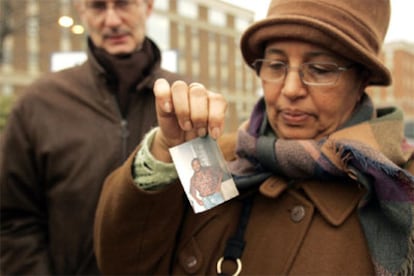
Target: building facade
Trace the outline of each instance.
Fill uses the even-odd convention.
[[[370,87],[369,92],[376,104],[380,106],[395,105],[401,107],[404,111],[406,121],[414,121],[414,44],[403,42],[392,42],[384,45],[382,57],[385,64],[390,70],[393,81],[392,85],[385,87]]]
[[[227,125],[228,130],[235,130],[240,121],[247,117],[254,103],[257,99],[256,91],[259,84],[253,72],[244,64],[239,48],[240,33],[254,20],[254,12],[217,0],[154,0],[155,7],[147,26],[148,34],[159,46],[163,52],[164,67],[178,72],[206,85],[211,90],[224,94],[229,101],[229,107]],[[60,56],[58,63],[63,64],[65,56],[70,59],[77,53],[84,53],[86,46],[85,33],[77,34],[73,30],[80,22],[71,0],[21,0],[17,1],[1,0],[9,6],[1,5],[9,11],[10,16],[7,21],[13,32],[5,38],[2,49],[2,58],[0,80],[0,93],[5,94],[13,93],[18,94],[23,93],[26,86],[42,74],[53,69],[53,57]],[[62,22],[58,24],[59,19],[62,20],[62,16],[73,21],[66,25]]]
[[[155,9],[148,22],[148,34],[159,46],[163,52],[164,67],[178,72],[206,85],[210,90],[222,93],[229,101],[229,109],[227,113],[227,130],[235,130],[241,120],[246,119],[257,99],[260,85],[254,73],[244,63],[240,52],[239,43],[241,34],[254,19],[254,13],[220,0],[155,0]],[[80,22],[73,6],[72,0],[0,0],[1,7],[0,32],[10,28],[11,32],[1,43],[0,83],[0,94],[22,94],[26,86],[43,73],[53,70],[54,57],[59,56],[57,65],[64,65],[64,58],[74,61],[74,54],[84,53],[86,46],[85,34],[75,28]],[[368,90],[377,105],[398,105],[404,109],[407,120],[414,120],[414,44],[402,43],[385,44],[382,58],[392,74],[393,84],[388,87],[370,87]],[[63,22],[58,23],[63,16],[70,21],[66,26]]]

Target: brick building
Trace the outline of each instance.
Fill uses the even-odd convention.
[[[241,33],[254,19],[254,12],[217,0],[156,0],[154,12],[151,16],[147,26],[149,36],[156,41],[164,53],[165,58],[168,62],[167,66],[204,84],[212,90],[223,93],[230,101],[227,128],[233,131],[242,119],[246,118],[257,98],[255,94],[258,83],[254,73],[244,65],[239,48],[239,41]],[[3,42],[3,61],[0,68],[0,94],[22,93],[27,85],[43,73],[51,70],[52,58],[59,54],[67,54],[84,53],[85,47],[85,34],[74,34],[73,27],[80,23],[71,0],[2,0],[2,8],[7,10],[7,21],[1,20],[12,27],[13,31]],[[66,27],[59,26],[58,22],[61,15],[74,21]],[[65,60],[60,59],[61,64]]]
[[[252,71],[245,66],[239,50],[239,41],[241,33],[254,19],[254,12],[217,0],[155,0],[155,12],[151,15],[148,26],[148,34],[157,42],[164,54],[167,67],[203,83],[212,90],[223,93],[230,101],[227,126],[229,130],[234,130],[240,121],[247,117],[256,99],[259,84]],[[80,23],[72,4],[72,0],[0,0],[2,12],[1,24],[7,23],[13,30],[12,34],[7,36],[2,46],[3,61],[0,65],[0,94],[21,93],[27,85],[41,74],[51,70],[54,54],[84,53],[85,45],[85,34],[74,34],[73,27]],[[383,59],[392,72],[393,84],[389,87],[370,87],[369,92],[377,105],[393,104],[401,106],[405,111],[407,120],[414,120],[414,45],[400,42],[384,45]],[[59,25],[58,20],[62,15],[73,19],[74,24],[66,28]]]
[[[392,75],[393,81],[392,85],[387,87],[373,87],[369,88],[369,92],[377,105],[383,106],[390,105],[396,105],[402,108],[405,113],[405,117],[407,121],[414,121],[414,44],[403,42],[394,42],[385,44],[382,57],[386,65],[390,70]]]

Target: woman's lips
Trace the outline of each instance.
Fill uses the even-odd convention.
[[[299,111],[281,110],[280,115],[284,122],[289,125],[300,125],[307,121],[312,115],[311,114],[307,112]]]

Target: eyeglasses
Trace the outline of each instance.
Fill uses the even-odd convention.
[[[129,12],[132,8],[133,6],[137,4],[137,0],[115,0],[111,1],[101,0],[87,0],[86,3],[86,8],[98,16],[106,13],[107,9],[109,9],[111,5],[109,4],[112,3],[112,8],[118,13],[125,13]]]
[[[351,68],[353,64],[341,67],[334,63],[318,63],[314,62],[301,64],[299,67],[291,67],[286,63],[279,61],[263,59],[257,59],[252,64],[255,69],[258,76],[265,81],[277,83],[285,79],[289,69],[297,68],[299,72],[299,75],[303,83],[310,86],[321,86],[332,85],[336,83],[341,73]]]

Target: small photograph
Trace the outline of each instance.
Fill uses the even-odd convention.
[[[172,148],[170,150],[171,155],[187,197],[195,213],[206,211],[230,199],[235,197],[239,194],[235,184],[231,175],[227,168],[226,163],[218,146],[215,140],[208,136],[195,139]]]

